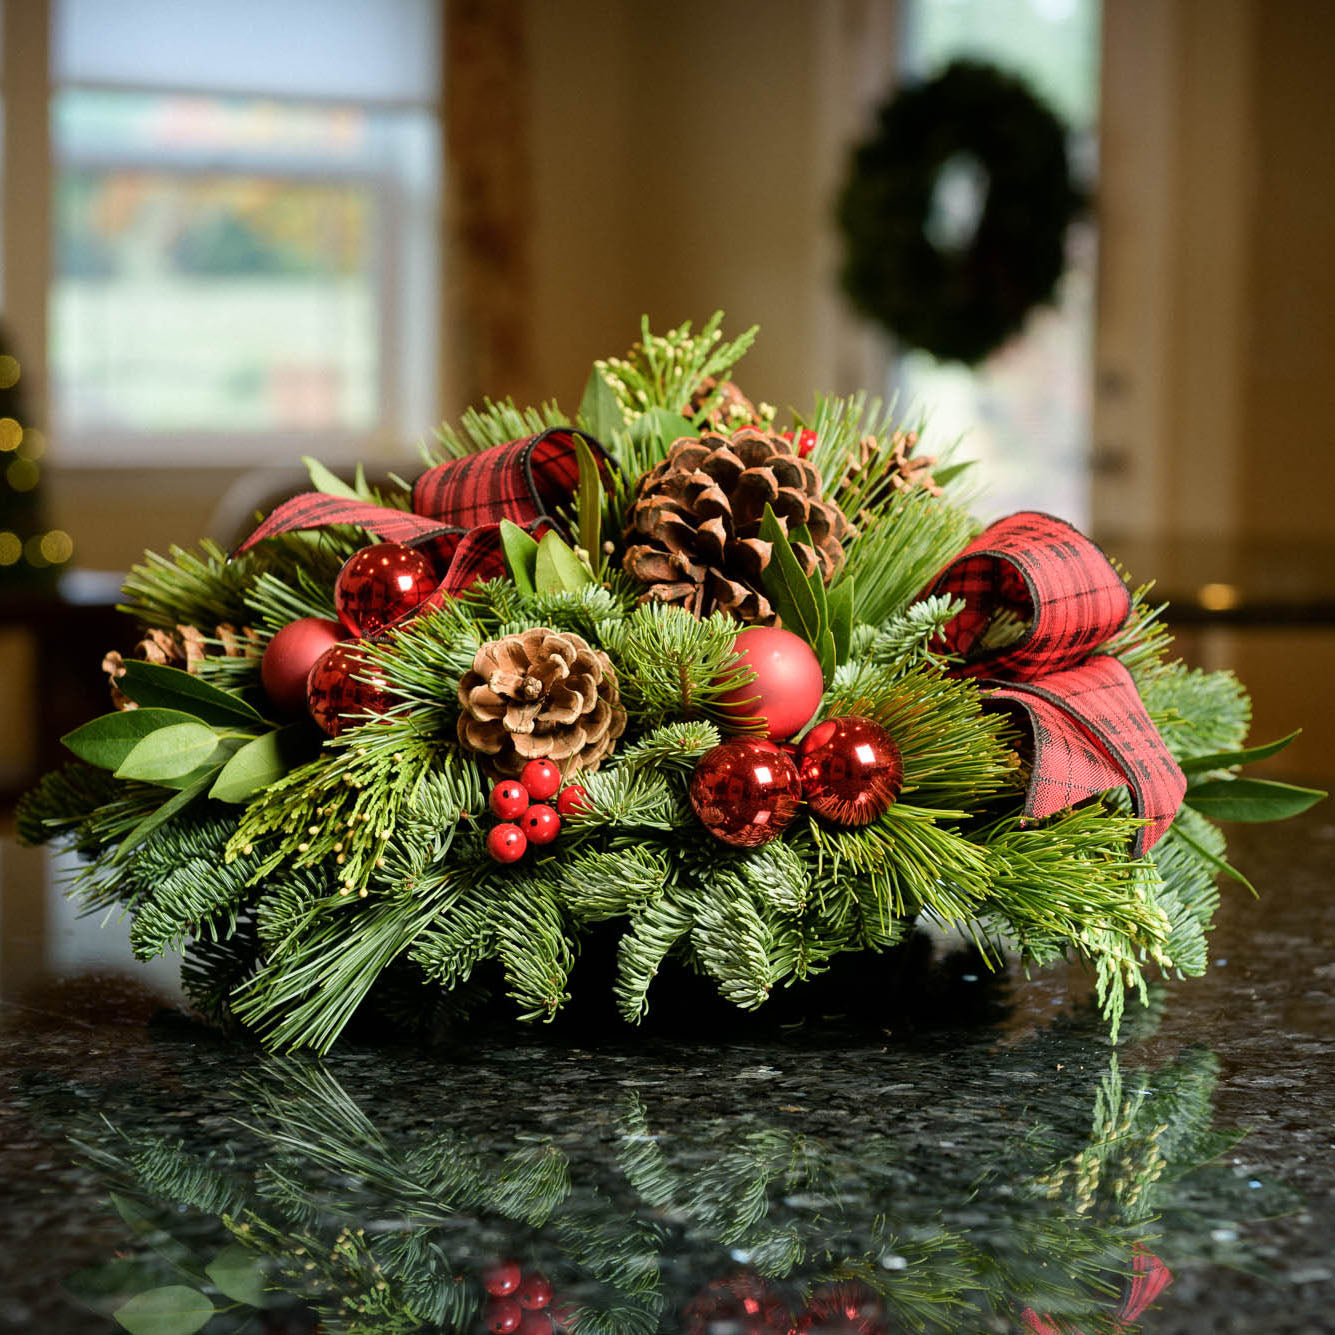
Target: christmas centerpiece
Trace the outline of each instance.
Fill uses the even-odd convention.
[[[1225,845],[1209,818],[1268,819],[1302,810],[1320,793],[1236,776],[1238,767],[1283,745],[1245,749],[1248,697],[1231,674],[1194,671],[1173,660],[1157,611],[1083,535],[1048,515],[1018,514],[981,530],[955,496],[962,465],[937,466],[874,400],[824,398],[780,430],[772,407],[753,405],[728,376],[754,336],[723,340],[717,316],[696,334],[687,325],[595,365],[576,415],[489,402],[440,432],[416,481],[344,482],[312,461],[312,490],[279,504],[231,555],[212,545],[147,557],[126,580],[126,607],[146,628],[136,653],[108,655],[114,707],[65,739],[78,762],[42,780],[19,813],[25,839],[65,839],[86,861],[71,891],[88,910],[123,905],[140,957],[184,946],[186,989],[206,1016],[252,1029],[274,1046],[328,1048],[363,1004],[402,1026],[502,990],[522,1018],[551,1018],[570,997],[576,954],[592,939],[615,940],[609,1008],[634,1023],[652,1009],[659,971],[678,965],[712,980],[728,1003],[751,1010],[785,987],[895,944],[916,916],[966,931],[995,960],[1008,945],[1039,965],[1067,955],[1088,961],[1112,1028],[1149,969],[1201,973]]]

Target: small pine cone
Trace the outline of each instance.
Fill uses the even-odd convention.
[[[879,457],[881,474],[868,496],[868,503],[883,502],[894,492],[920,487],[938,498],[943,494],[942,489],[935,481],[930,470],[937,463],[936,456],[913,457],[913,452],[919,442],[919,432],[898,430],[891,437],[889,454],[882,457],[879,442],[874,435],[863,436],[856,455],[851,454],[841,482],[842,486],[876,463]]]
[[[794,552],[808,576],[818,570],[827,583],[844,563],[843,541],[853,532],[840,507],[821,498],[821,474],[809,461],[799,456],[793,443],[779,435],[748,428],[727,438],[715,435],[677,439],[665,460],[640,480],[625,537],[624,570],[648,587],[641,599],[679,604],[699,617],[721,609],[748,623],[771,622],[775,614],[763,591],[763,573],[771,557],[771,545],[757,536],[767,503],[788,533],[805,524],[813,542],[794,542]]]
[[[606,654],[590,646],[577,634],[537,628],[483,644],[457,689],[462,711],[457,725],[461,746],[478,755],[480,767],[491,779],[516,778],[529,760],[546,757],[558,765],[565,775],[597,769],[624,730],[627,715],[620,705],[617,677]]]
[[[183,669],[192,674],[196,673],[199,661],[209,655],[210,642],[199,628],[191,625],[178,625],[174,631],[150,627],[135,647],[134,654],[137,659],[161,665]],[[216,641],[222,644],[222,657],[259,657],[262,652],[262,637],[253,628],[247,627],[239,630],[227,622],[216,627]],[[110,651],[102,661],[102,669],[109,675],[112,704],[117,709],[136,708],[134,704],[115,683],[124,673],[124,659],[118,651]]]
[[[762,418],[755,405],[732,380],[718,381],[715,377],[706,376],[699,382],[683,415],[693,419],[712,399],[706,422],[718,431],[730,432],[761,424]]]

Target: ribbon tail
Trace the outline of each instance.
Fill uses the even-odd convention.
[[[427,603],[437,605],[462,592],[478,581],[507,577],[507,570],[498,522],[475,527],[458,539],[449,557],[445,575]],[[541,519],[522,526],[537,540],[555,528],[548,520]]]
[[[232,555],[240,555],[264,539],[286,533],[337,525],[351,525],[365,529],[383,540],[407,544],[417,544],[449,533],[450,529],[439,520],[389,507],[316,492],[298,494],[279,504],[257,527]]]
[[[1033,729],[1035,746],[1032,777],[1025,807],[1026,817],[1039,818],[1053,814],[1081,800],[1124,784],[1130,788],[1134,813],[1148,823],[1138,831],[1132,850],[1137,857],[1145,855],[1172,825],[1186,789],[1186,779],[1150,719],[1126,667],[1110,656],[1095,656],[1079,666],[1050,674],[1035,683],[993,683],[988,700],[1012,702],[1025,710]]]

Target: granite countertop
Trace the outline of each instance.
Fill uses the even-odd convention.
[[[110,961],[124,928],[107,925],[105,960],[7,920],[0,1030],[0,1331],[114,1331],[111,1310],[161,1300],[171,1311],[153,1331],[186,1330],[214,1309],[205,1330],[312,1331],[335,1331],[503,1330],[514,1310],[486,1298],[484,1276],[503,1288],[509,1259],[531,1305],[521,1331],[571,1329],[608,1335],[946,1331],[1322,1332],[1335,1329],[1335,898],[1329,893],[1335,821],[1325,804],[1284,827],[1231,827],[1233,858],[1262,891],[1259,901],[1226,882],[1207,977],[1156,987],[1147,1010],[1131,1009],[1114,1049],[1077,970],[993,976],[959,943],[922,939],[891,964],[892,1017],[873,1030],[832,1019],[790,1028],[758,1027],[722,1042],[684,1026],[672,1040],[490,1028],[431,1050],[348,1044],[324,1059],[277,1058],[207,1031],[174,1007],[165,976],[118,970]],[[4,857],[5,881],[44,873],[32,857]]]

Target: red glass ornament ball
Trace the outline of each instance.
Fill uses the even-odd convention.
[[[532,1271],[525,1276],[515,1296],[522,1307],[528,1310],[539,1310],[549,1306],[553,1297],[553,1288],[547,1277],[540,1272]]]
[[[276,710],[284,716],[299,717],[307,711],[307,678],[315,662],[329,649],[347,638],[347,632],[339,622],[323,618],[305,617],[292,621],[278,630],[264,650],[261,662],[261,679],[266,694]]]
[[[516,780],[503,780],[492,789],[489,799],[489,806],[494,815],[504,821],[515,821],[529,808],[530,800],[527,790]]]
[[[514,863],[521,859],[527,850],[528,840],[522,829],[516,824],[507,822],[496,825],[488,833],[486,844],[489,854],[496,861],[502,863]]]
[[[740,662],[754,673],[753,680],[721,696],[719,702],[727,718],[741,726],[758,717],[764,725],[763,732],[770,740],[779,741],[792,736],[808,723],[819,707],[824,689],[823,673],[815,653],[805,641],[792,632],[776,627],[752,627],[741,632],[733,643]]]
[[[421,551],[395,543],[381,543],[359,550],[347,560],[336,578],[334,596],[339,619],[353,634],[365,637],[374,636],[421,605],[438,588],[431,561]]]
[[[550,805],[538,804],[529,807],[518,824],[529,842],[536,845],[544,845],[553,841],[560,832],[561,822],[558,813]]]
[[[855,715],[827,719],[815,726],[800,744],[798,766],[804,797],[813,812],[840,825],[864,825],[880,817],[896,800],[902,787],[903,769],[900,750],[888,732],[873,720]]]
[[[571,784],[561,790],[557,799],[557,811],[560,815],[565,816],[578,812],[592,810],[592,804],[584,787],[578,784]]]
[[[795,816],[802,791],[797,771],[790,757],[764,741],[740,737],[727,740],[700,757],[689,786],[690,801],[699,819],[713,836],[734,847],[757,848],[781,834]]]
[[[392,706],[393,699],[386,680],[377,667],[365,660],[360,643],[344,641],[325,651],[310,669],[306,684],[307,707],[312,719],[328,736],[335,737],[345,728],[363,720],[357,716],[386,713]]]
[[[886,1335],[885,1313],[882,1303],[869,1287],[856,1280],[822,1286],[816,1291],[796,1324],[796,1331],[821,1335]]]
[[[507,1259],[495,1263],[482,1270],[482,1282],[484,1290],[492,1296],[503,1297],[514,1293],[522,1281],[522,1269],[517,1261]]]
[[[561,773],[559,767],[553,762],[547,759],[536,759],[528,762],[520,773],[520,781],[531,797],[538,801],[543,801],[556,794],[561,786]]]
[[[513,1335],[520,1327],[525,1311],[514,1297],[496,1297],[488,1303],[484,1316],[487,1331],[495,1335]]]

